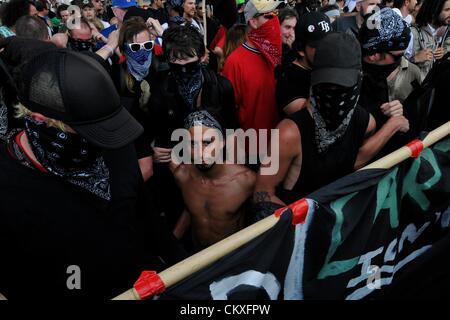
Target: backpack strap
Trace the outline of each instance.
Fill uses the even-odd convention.
[[[420,49],[423,50],[424,48],[424,38],[422,33],[421,28],[415,27],[417,26],[412,26],[412,28],[416,29],[417,32],[419,37],[419,41]]]

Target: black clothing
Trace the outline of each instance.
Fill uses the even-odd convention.
[[[238,20],[238,15],[235,1],[219,0],[207,0],[206,5],[213,5],[214,9],[214,15],[225,28],[230,29]]]
[[[149,101],[150,120],[152,124],[149,129],[157,147],[171,148],[177,144],[177,142],[170,141],[172,132],[177,129],[183,128],[184,120],[189,113],[197,110],[186,105],[184,101],[178,93],[175,80],[169,71],[159,75],[160,82],[155,91],[153,91]],[[205,109],[218,120],[224,129],[229,128],[233,129],[238,127],[237,115],[235,106],[234,93],[231,83],[225,78],[206,68],[202,68],[203,82],[201,97],[202,104],[201,109]]]
[[[155,19],[158,20],[161,25],[168,22],[168,16],[165,12],[164,10],[160,9],[156,10],[152,8],[150,8],[146,10],[141,8],[135,7],[130,7],[127,11],[124,17],[123,21],[127,21],[129,19],[133,17],[141,17],[145,22],[150,17]]]
[[[128,20],[133,17],[140,17],[146,22],[149,17],[155,18],[157,17],[153,16],[153,12],[134,6],[132,7],[128,7],[123,19],[124,22]]]
[[[283,109],[290,103],[295,100],[300,98],[307,99],[310,97],[311,73],[307,70],[293,63],[291,63],[281,68],[281,71],[277,80],[276,93],[277,104],[280,116],[285,116]]]
[[[161,25],[165,24],[163,23],[168,23],[168,15],[164,9],[158,9],[148,8],[147,11],[149,11],[151,15],[149,15],[153,18],[158,20]]]
[[[383,104],[389,102],[389,98],[388,87],[386,79],[382,79],[378,76],[365,72],[363,76],[359,105],[362,107],[373,116],[376,122],[376,127],[378,131],[390,118],[384,115],[380,107]],[[382,149],[376,156],[374,159],[380,158],[396,150],[412,140],[415,136],[413,129],[406,133],[397,133],[392,137],[389,140]],[[412,129],[417,116],[410,112],[409,108],[404,107],[404,115],[410,122]]]
[[[141,86],[142,82],[145,80],[150,87],[150,96],[162,80],[161,78],[161,74],[158,70],[168,67],[166,63],[161,63],[160,58],[154,54],[153,54],[151,67],[148,75],[141,81],[137,81],[132,75],[128,75],[126,70],[127,66],[125,62],[123,64],[113,63],[111,75],[115,85],[120,95],[121,103],[135,118],[144,128],[144,132],[140,137],[136,139],[135,143],[138,159],[144,158],[152,155],[153,153],[150,143],[152,141],[150,116],[147,104],[141,104],[140,100],[143,94]],[[127,77],[131,77],[133,81],[133,87],[131,91],[127,85]]]
[[[323,154],[318,154],[315,139],[315,123],[309,112],[306,108],[295,113],[289,118],[297,124],[301,137],[302,159],[300,175],[295,185],[291,190],[287,190],[280,188],[278,190],[280,199],[289,204],[334,181],[354,171],[354,165],[360,148],[363,143],[369,122],[369,114],[363,109],[357,106],[354,111],[353,115],[345,134],[342,139],[334,144]]]
[[[338,17],[333,23],[332,26],[334,31],[341,32],[343,32],[354,35],[356,37],[358,37],[359,29],[357,23],[356,16],[340,16],[342,17]]]
[[[105,152],[104,159],[110,171],[111,201],[107,202],[80,188],[52,175],[26,167],[11,157],[3,144],[0,148],[0,190],[3,199],[0,203],[0,245],[2,249],[2,262],[0,266],[0,291],[9,299],[31,298],[36,299],[52,297],[61,298],[84,298],[109,299],[133,286],[142,270],[155,270],[160,271],[166,267],[157,256],[164,252],[158,252],[164,242],[173,243],[171,236],[167,231],[164,240],[160,237],[164,235],[149,209],[149,205],[142,196],[142,182],[133,146],[129,145],[118,150]],[[81,290],[68,290],[66,283],[71,273],[67,273],[67,268],[73,264],[80,268]],[[172,263],[176,261],[173,256],[168,255],[164,260]]]
[[[388,89],[387,80],[366,72],[364,72],[361,89],[359,104],[372,115],[375,119],[377,124],[377,128],[379,128],[385,124],[389,118],[383,114],[380,108],[382,104],[389,102],[389,93]]]

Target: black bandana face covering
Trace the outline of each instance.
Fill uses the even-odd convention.
[[[82,51],[93,51],[94,44],[90,41],[82,40],[76,40],[70,37],[68,39],[68,47],[75,51],[79,52]]]
[[[358,85],[349,88],[338,86],[318,85],[313,87],[313,95],[315,98],[317,103],[316,107],[325,122],[327,129],[334,130],[341,124],[351,110],[355,107],[359,97],[359,89]]]
[[[344,136],[352,118],[354,111],[359,99],[360,92],[361,80],[352,87],[346,87],[324,84],[326,85],[318,85],[313,87],[312,103],[313,107],[312,114],[315,124],[315,135],[317,148],[319,153],[325,152],[329,147]]]
[[[25,117],[26,134],[34,154],[41,165],[51,173],[63,178],[71,183],[81,187],[98,196],[106,200],[110,200],[109,176],[109,172],[100,153],[100,149],[91,145],[83,138],[76,134],[65,132],[55,128],[49,127],[44,123],[35,121],[33,118]]]
[[[195,109],[196,105],[195,104],[199,93],[202,87],[203,81],[201,67],[198,60],[190,63],[183,65],[171,63],[169,65],[178,87],[178,91],[181,96],[190,109]]]
[[[383,65],[371,64],[363,61],[363,71],[368,74],[375,79],[379,79],[381,81],[385,81],[394,70],[401,64],[401,60],[402,56],[394,56],[394,62],[393,64]]]

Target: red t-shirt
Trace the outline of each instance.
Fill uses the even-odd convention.
[[[227,32],[226,28],[224,26],[220,26],[220,27],[214,38],[211,43],[209,48],[212,52],[216,47],[223,49]]]
[[[275,128],[278,123],[279,119],[277,111],[275,94],[276,82],[274,74],[274,67],[264,57],[258,50],[251,48],[244,44],[236,50],[226,59],[223,70],[223,75],[230,80],[234,89],[240,124],[241,128],[245,130],[250,128],[257,129],[270,129]]]

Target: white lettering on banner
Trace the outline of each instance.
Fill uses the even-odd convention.
[[[449,227],[450,223],[450,205],[442,215],[441,220],[441,226],[442,228],[446,228]]]
[[[348,282],[347,288],[351,288],[368,279],[372,281],[366,281],[367,285],[356,290],[345,299],[350,300],[361,299],[370,294],[375,289],[379,289],[382,285],[390,285],[396,272],[415,259],[433,246],[431,245],[426,245],[410,254],[395,265],[384,265],[374,270],[379,274],[384,273],[389,273],[390,277],[378,278],[375,284],[372,282],[374,267],[371,262],[373,258],[381,254],[384,250],[384,246],[365,254],[360,257],[358,264],[362,264],[361,271],[361,275],[352,279]],[[426,222],[418,231],[416,226],[412,223],[407,226],[400,237],[400,241],[395,237],[388,246],[385,252],[383,261],[384,263],[395,260],[397,254],[403,251],[405,240],[408,240],[411,244],[415,242],[424,231],[430,226],[430,222]],[[396,249],[398,242],[398,248]]]
[[[250,270],[234,276],[227,277],[219,281],[211,283],[209,287],[212,299],[215,300],[228,300],[228,295],[231,291],[239,286],[243,285],[250,286],[256,288],[261,288],[265,290],[271,300],[276,300],[281,289],[280,283],[272,273],[263,273],[254,270]]]
[[[432,247],[432,245],[427,245],[415,251],[399,262],[393,269],[392,275],[389,277],[380,279],[380,287],[384,285],[390,285],[396,272],[402,268],[407,264],[415,259]],[[361,299],[370,294],[373,290],[366,285],[354,291],[353,293],[346,297],[346,300],[357,300]],[[384,266],[381,271],[382,272],[388,272],[385,270],[387,269],[383,270],[384,267],[392,267],[390,266]]]

